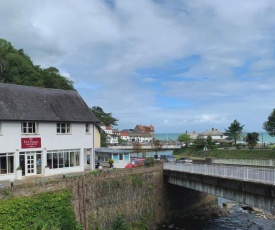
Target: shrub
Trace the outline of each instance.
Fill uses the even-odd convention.
[[[147,157],[144,165],[147,167],[153,166],[155,164],[155,160],[151,157],[148,158]]]
[[[114,221],[113,222],[111,226],[110,230],[129,230],[131,229],[130,226],[125,220],[122,214],[118,214]]]

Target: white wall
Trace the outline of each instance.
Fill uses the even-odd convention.
[[[67,173],[72,172],[83,171],[86,164],[84,159],[87,154],[87,149],[91,149],[91,163],[93,163],[89,166],[93,169],[94,163],[94,157],[93,128],[91,124],[91,129],[90,134],[86,134],[85,123],[71,123],[71,134],[56,134],[56,123],[51,122],[45,123],[38,122],[38,134],[21,134],[21,122],[1,122],[0,147],[0,153],[15,153],[15,167],[19,166],[19,160],[18,153],[24,151],[24,152],[31,151],[42,151],[42,170],[46,165],[46,152],[50,150],[71,149],[80,149],[80,166],[61,169],[50,169],[50,175],[55,174],[59,174],[61,171]],[[41,148],[37,148],[21,149],[21,138],[41,138]],[[11,175],[4,174],[0,174],[0,180],[4,180],[9,179]],[[44,170],[41,171],[44,173]]]

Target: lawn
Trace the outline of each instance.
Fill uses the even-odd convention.
[[[203,149],[198,149],[190,147],[190,148],[184,148],[174,151],[173,155],[177,158],[185,156],[189,156],[193,159],[198,159],[211,157],[223,159],[275,159],[275,150],[273,149],[218,149],[206,151],[201,150]]]

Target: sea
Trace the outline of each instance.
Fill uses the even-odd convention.
[[[155,139],[165,141],[165,140],[169,141],[176,141],[179,135],[184,134],[182,133],[155,133]],[[275,143],[275,137],[270,136],[267,132],[257,132],[259,135],[259,143]],[[243,133],[242,136],[246,136],[246,133]]]

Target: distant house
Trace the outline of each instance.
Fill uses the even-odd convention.
[[[191,138],[193,140],[197,139],[199,135],[194,131],[192,133],[188,133],[187,129],[185,133],[186,134],[188,134]]]
[[[8,180],[16,177],[16,169],[21,167],[23,179],[25,177],[38,175],[43,176],[84,171],[85,168],[94,169],[94,164],[88,165],[87,156],[90,155],[91,162],[94,162],[94,156],[95,148],[100,146],[99,122],[79,94],[74,90],[70,90],[50,89],[26,86],[6,84],[0,84],[0,180]]]
[[[127,134],[129,135],[130,142],[136,142],[145,143],[149,143],[153,141],[153,135],[149,133],[136,133],[135,132]]]
[[[121,131],[120,133],[120,137],[123,141],[130,142],[130,137],[127,131]]]
[[[207,139],[208,136],[210,136],[214,142],[228,142],[228,140],[226,138],[229,136],[224,135],[224,133],[217,130],[218,129],[212,128],[211,130],[207,130],[204,132],[199,134],[198,137],[198,138],[203,139]]]
[[[140,125],[136,125],[135,129],[134,127],[134,132],[137,133],[148,133],[154,135],[154,126],[152,125],[148,126]]]
[[[114,129],[110,126],[106,126],[106,125],[101,123],[100,126],[103,131],[107,134],[106,140],[109,145],[114,145],[120,143],[118,142],[119,134],[118,130]]]

